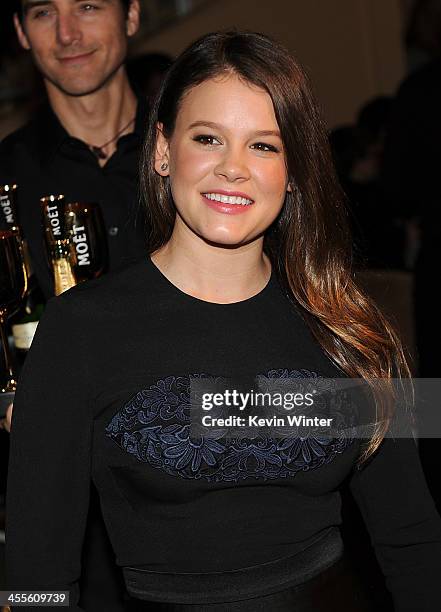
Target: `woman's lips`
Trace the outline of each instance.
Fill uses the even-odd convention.
[[[250,199],[244,194],[241,194],[221,192],[217,192],[215,193],[224,196],[224,200],[227,198],[234,198],[236,202],[245,200],[249,203],[234,203],[212,199],[207,194],[201,193],[202,197],[205,204],[214,210],[221,213],[234,215],[244,213],[251,209],[255,201]]]

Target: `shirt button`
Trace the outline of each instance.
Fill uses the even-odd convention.
[[[119,228],[115,226],[113,226],[109,228],[108,232],[110,236],[116,236],[118,233]]]

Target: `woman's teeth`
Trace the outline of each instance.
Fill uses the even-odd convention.
[[[237,204],[246,206],[252,204],[253,200],[241,197],[233,196],[229,196],[221,194],[215,193],[203,193],[204,197],[209,198],[207,199],[218,201],[222,203],[231,204]]]

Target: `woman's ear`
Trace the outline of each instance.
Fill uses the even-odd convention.
[[[160,122],[157,125],[156,147],[155,158],[155,162],[154,166],[157,173],[164,177],[169,175],[169,145],[168,141],[164,135],[163,130],[163,126]]]
[[[291,193],[292,191],[291,183],[289,181],[287,185],[286,191]]]

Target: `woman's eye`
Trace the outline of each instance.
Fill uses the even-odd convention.
[[[193,140],[200,143],[204,145],[211,145],[220,144],[220,140],[215,137],[210,135],[198,135],[193,138]]]
[[[256,149],[260,151],[269,152],[279,152],[279,149],[273,145],[267,143],[259,142],[252,145],[252,148]]]

